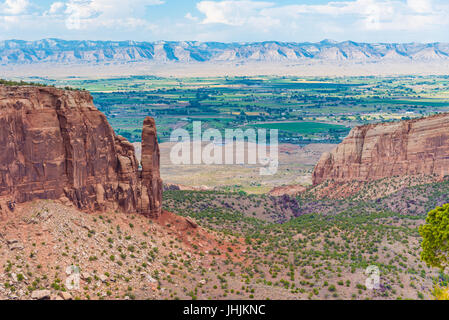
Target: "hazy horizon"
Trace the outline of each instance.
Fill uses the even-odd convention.
[[[402,42],[386,41],[382,42],[355,41],[350,39],[344,40],[336,40],[327,38],[325,39],[314,41],[286,41],[274,40],[244,41],[201,41],[188,39],[180,40],[168,40],[164,39],[154,40],[140,40],[128,39],[120,40],[106,39],[102,40],[88,39],[71,39],[52,37],[42,38],[33,40],[29,40],[16,38],[4,39],[0,40],[0,42],[17,41],[32,42],[36,42],[48,40],[53,40],[71,42],[81,42],[85,41],[100,42],[120,42],[127,43],[125,42],[148,43],[167,43],[171,42],[202,43],[212,43],[235,44],[269,43],[275,43],[273,42],[282,43],[301,44],[308,43],[315,44],[328,42],[337,44],[351,42],[361,44],[425,44],[448,44],[449,40],[445,41],[422,42],[418,41]]]

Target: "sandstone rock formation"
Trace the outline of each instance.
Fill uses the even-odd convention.
[[[140,172],[133,145],[124,138],[116,135],[103,114],[95,108],[91,94],[83,91],[66,91],[48,87],[10,87],[0,86],[0,204],[13,210],[14,204],[39,199],[68,199],[80,209],[89,211],[119,208],[125,212],[136,212],[154,217],[160,215],[162,198],[162,183],[159,177],[159,154],[154,120],[148,117],[144,123],[143,133],[145,157],[142,166],[144,171]]]
[[[290,185],[286,186],[282,186],[276,187],[271,190],[267,193],[271,196],[280,197],[284,195],[292,196],[296,196],[296,195],[304,192],[308,189],[304,186],[300,185]]]
[[[445,113],[423,118],[391,123],[373,124],[357,127],[352,130],[347,138],[330,153],[324,153],[315,168],[313,174],[313,184],[316,185],[328,180],[338,182],[361,181],[366,182],[394,176],[429,175],[445,176],[449,174],[449,114]]]
[[[160,214],[162,195],[162,181],[160,177],[160,152],[157,140],[156,124],[153,118],[147,117],[144,121],[142,135],[142,149],[141,162],[142,166],[141,189],[142,196],[141,197],[141,211],[146,213],[156,218]]]

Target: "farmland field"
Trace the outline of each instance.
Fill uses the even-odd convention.
[[[277,129],[280,131],[285,131],[297,133],[302,134],[313,134],[331,131],[332,130],[338,131],[340,130],[347,131],[347,128],[345,126],[316,122],[283,122],[279,123],[269,123],[259,124],[253,125],[258,128],[273,129]]]
[[[351,127],[367,123],[391,121],[420,117],[438,112],[449,111],[449,76],[345,77],[330,78],[326,77],[286,77],[264,76],[240,77],[193,77],[189,78],[163,77],[148,75],[98,79],[94,78],[70,78],[59,80],[44,78],[24,79],[62,87],[84,88],[92,93],[96,106],[106,115],[116,132],[133,142],[140,142],[140,133],[143,119],[147,114],[155,117],[158,127],[158,135],[161,142],[169,141],[171,131],[176,128],[183,128],[190,131],[192,121],[202,121],[203,128],[215,128],[220,130],[244,127],[272,127],[274,122],[281,129],[279,136],[280,142],[304,145],[311,143],[339,143],[348,133]],[[310,123],[299,126],[290,124],[295,122]]]

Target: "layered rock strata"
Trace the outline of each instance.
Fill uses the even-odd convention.
[[[331,152],[323,154],[313,172],[313,184],[316,185],[329,180],[336,182],[362,181],[367,182],[395,176],[430,175],[445,176],[449,174],[449,114],[445,113],[423,118],[391,123],[373,124],[356,127],[351,131],[348,137]]]
[[[130,213],[135,212],[154,217],[159,216],[161,212],[162,196],[162,184],[159,174],[159,151],[154,120],[148,116],[144,121],[143,134],[143,149],[142,170],[140,172],[133,145],[124,138],[116,135],[104,115],[93,104],[92,96],[87,91],[70,91],[47,87],[37,87],[21,86],[16,87],[0,86],[0,203],[8,206],[37,199],[67,199],[80,209],[90,211],[112,209],[117,208]]]

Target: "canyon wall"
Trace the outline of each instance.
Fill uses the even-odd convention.
[[[361,181],[366,182],[394,176],[429,175],[445,176],[449,174],[449,114],[445,113],[423,118],[392,123],[372,124],[353,128],[347,138],[330,153],[324,153],[315,168],[313,174],[313,184],[316,185],[328,180],[339,182]]]
[[[50,87],[38,87],[20,86],[16,87],[0,86],[0,204],[9,206],[11,210],[14,204],[40,199],[58,199],[69,200],[80,209],[88,211],[119,209],[129,213],[140,213],[152,217],[157,217],[161,214],[162,194],[162,182],[159,176],[159,151],[154,120],[148,116],[144,121],[143,138],[144,157],[142,163],[143,170],[140,172],[133,145],[121,136],[116,136],[105,116],[93,104],[93,100],[89,92],[62,90]]]

